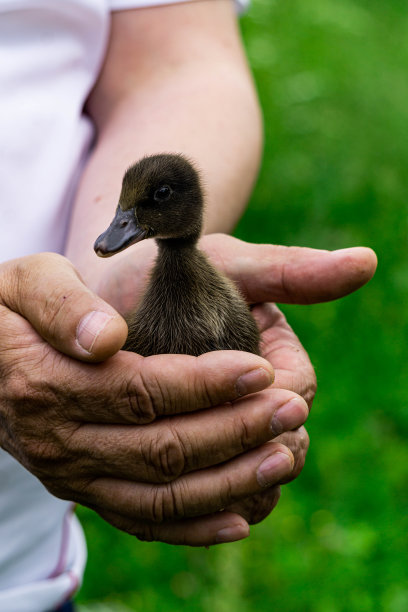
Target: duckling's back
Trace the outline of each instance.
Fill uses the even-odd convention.
[[[184,247],[179,245],[175,248],[167,246],[161,249],[145,295],[140,306],[128,319],[129,333],[124,349],[138,353],[144,356],[167,353],[176,353],[196,355],[215,350],[240,350],[259,354],[259,332],[248,307],[233,284],[216,270],[201,251],[194,247]]]

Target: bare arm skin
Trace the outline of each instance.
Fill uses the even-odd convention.
[[[121,260],[98,261],[92,250],[94,239],[110,221],[118,196],[124,170],[142,156],[158,152],[179,151],[195,160],[202,174],[206,192],[205,232],[230,231],[244,209],[257,174],[262,146],[261,114],[239,35],[234,6],[232,0],[219,0],[215,2],[202,1],[164,7],[113,13],[111,37],[106,61],[98,82],[88,101],[87,109],[97,128],[97,144],[83,176],[75,206],[67,253],[91,287],[100,292],[103,284],[117,278]],[[103,296],[117,306],[128,297],[132,300],[144,284],[142,277],[138,287],[121,275],[124,282]],[[132,255],[145,261],[144,272],[148,271],[153,249],[152,243],[140,247]],[[122,261],[132,261],[126,254],[120,254]]]
[[[244,208],[257,173],[262,143],[260,111],[238,34],[235,15],[231,0],[203,1],[165,7],[122,12],[113,15],[111,39],[106,62],[98,82],[88,101],[87,110],[96,124],[98,135],[97,143],[83,176],[76,203],[66,252],[91,286],[123,314],[133,305],[138,292],[143,290],[144,280],[154,253],[153,243],[138,245],[131,255],[124,253],[109,261],[98,261],[92,250],[93,240],[109,222],[117,201],[124,169],[143,155],[166,151],[181,151],[196,161],[202,172],[207,194],[206,232],[230,231]],[[288,349],[270,353],[284,363],[282,386],[303,395],[310,405],[314,394],[315,378],[307,356],[290,329],[275,310],[266,309],[269,324],[263,323],[262,331],[273,328],[274,342],[283,347],[281,335],[286,337],[288,347],[297,346],[296,351]],[[262,300],[267,301],[281,297],[269,289],[270,280],[262,263],[265,251],[249,251],[218,237],[216,258],[221,267],[230,254],[238,255],[235,278],[244,291],[251,282],[247,269],[265,282]],[[266,516],[279,497],[276,487],[263,494],[264,505],[257,494],[234,508],[252,522]],[[302,468],[308,444],[307,435],[302,429],[281,439],[294,451],[294,467],[284,479],[296,476]],[[366,254],[365,268],[366,276],[371,274],[370,256]],[[282,271],[284,263],[274,250],[270,257],[279,259],[276,264]],[[247,296],[250,301],[258,301],[249,289]],[[110,514],[102,513],[110,522],[115,522]],[[324,283],[326,268],[319,280]],[[302,295],[294,291],[294,301]],[[296,419],[294,410],[288,419]],[[287,422],[284,429],[292,429]]]
[[[4,263],[0,268],[0,378],[0,445],[32,472],[53,494],[91,506],[113,524],[142,538],[194,545],[205,545],[239,539],[248,535],[248,523],[236,513],[219,511],[238,500],[247,498],[292,475],[295,460],[289,448],[278,443],[263,445],[277,436],[272,424],[276,412],[293,399],[295,406],[285,418],[285,428],[299,427],[307,417],[307,404],[292,391],[267,389],[273,378],[273,368],[264,359],[243,353],[216,353],[199,358],[158,356],[147,359],[118,351],[126,336],[125,322],[115,310],[85,286],[67,259],[51,254],[42,254]],[[95,217],[103,225],[111,211],[111,197],[119,183],[107,172],[118,155],[117,178],[121,176],[126,159],[118,158],[125,149],[124,131],[106,130],[106,141],[95,114],[101,138],[84,176],[77,202],[82,203],[73,226],[73,256],[84,274],[96,283],[97,274],[91,263],[98,262],[90,248],[93,241]],[[95,183],[102,188],[109,174],[109,190],[97,189],[103,196],[96,211],[96,202],[86,197],[86,189]],[[221,1],[217,10],[230,11],[229,4]],[[119,108],[126,102],[119,96],[113,105]],[[182,382],[174,373],[183,370]],[[238,403],[249,394],[249,403]],[[95,204],[89,213],[88,203]],[[119,123],[125,115],[117,115]],[[89,244],[89,251],[80,249]]]
[[[97,128],[98,137],[95,149],[83,175],[76,202],[66,254],[93,288],[117,261],[101,261],[95,257],[92,248],[95,238],[109,223],[116,206],[125,169],[143,155],[161,152],[181,152],[195,160],[201,171],[206,193],[206,232],[230,232],[246,204],[257,174],[262,146],[262,132],[260,111],[238,32],[232,0],[202,1],[113,13],[111,38],[106,61],[99,80],[89,98],[87,109]]]
[[[181,356],[145,358],[120,351],[128,330],[120,314],[127,299],[125,286],[135,299],[135,285],[118,282],[130,265],[134,282],[144,278],[149,262],[136,248],[129,259],[111,262],[99,261],[92,251],[93,241],[113,213],[124,167],[143,153],[179,149],[195,158],[203,170],[209,198],[207,227],[210,231],[230,229],[245,203],[257,169],[260,144],[259,111],[238,42],[230,0],[214,0],[144,11],[132,12],[115,14],[109,59],[87,106],[98,127],[99,139],[80,186],[67,252],[98,296],[85,286],[68,260],[55,254],[39,254],[0,265],[0,445],[43,482],[52,494],[92,507],[114,525],[143,539],[155,539],[175,544],[208,545],[247,537],[249,523],[264,517],[278,500],[277,484],[295,476],[303,465],[308,439],[302,427],[314,394],[315,379],[308,357],[280,313],[267,305],[257,307],[257,318],[265,340],[266,359],[241,352],[217,352],[197,357]],[[289,266],[281,249],[248,245],[227,236],[209,236],[204,246],[215,260],[243,288],[249,301],[334,299],[358,288],[372,276],[376,263],[368,250],[337,256],[323,252],[292,251]],[[178,24],[184,25],[172,46],[167,38]],[[156,68],[163,60],[163,48],[170,61],[157,73]],[[130,43],[148,50],[150,37],[150,54],[137,53]],[[312,283],[309,275],[311,260],[315,270]],[[208,61],[217,63],[208,74]],[[204,72],[198,80],[196,70]]]

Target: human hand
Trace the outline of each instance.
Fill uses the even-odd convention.
[[[294,407],[286,426],[291,429],[303,423],[308,413],[306,403],[292,391],[268,388],[273,378],[273,368],[263,358],[246,353],[221,351],[196,358],[182,355],[143,357],[118,350],[126,338],[127,329],[123,320],[110,306],[84,286],[69,262],[59,255],[41,254],[5,263],[0,266],[0,425],[0,444],[57,496],[82,503],[96,510],[112,524],[141,538],[195,545],[206,545],[239,539],[248,535],[248,523],[235,513],[219,510],[264,489],[266,478],[270,484],[289,476],[293,467],[293,455],[284,445],[275,444],[272,449],[263,444],[275,436],[275,418],[288,402]],[[269,464],[266,472],[261,468],[265,461]]]
[[[347,249],[331,252],[304,248],[249,244],[223,234],[215,234],[202,237],[201,246],[215,264],[237,283],[249,303],[254,304],[253,313],[258,322],[262,335],[263,356],[275,367],[275,381],[273,387],[291,390],[304,397],[310,408],[314,397],[316,383],[314,373],[308,357],[296,336],[277,307],[268,302],[274,301],[303,304],[327,301],[339,298],[357,289],[369,280],[375,271],[376,257],[370,249],[362,248]],[[146,241],[116,265],[114,274],[106,276],[100,286],[101,294],[124,314],[134,306],[134,302],[143,292],[146,270],[150,268],[155,252],[153,241]],[[271,511],[278,501],[280,494],[279,486],[271,487],[260,493],[229,507],[253,523],[260,521]],[[278,441],[292,451],[294,458],[293,470],[282,482],[295,478],[303,467],[309,442],[304,426],[291,432],[283,421],[281,435],[268,444],[271,450]],[[288,407],[288,419],[292,410]],[[120,291],[123,285],[128,289]]]
[[[214,263],[236,282],[248,302],[256,305],[252,311],[258,323],[262,338],[262,354],[275,368],[275,377],[273,386],[294,391],[303,397],[311,408],[316,388],[315,375],[307,354],[282,313],[272,302],[299,304],[309,304],[334,300],[353,292],[370,280],[375,271],[377,262],[375,254],[371,249],[359,247],[339,250],[332,252],[305,248],[250,244],[222,234],[216,234],[203,237],[202,246]],[[250,523],[256,523],[265,518],[277,504],[280,496],[280,486],[275,486],[233,505],[229,509],[239,513]],[[281,481],[287,482],[298,476],[303,467],[309,443],[308,434],[303,426],[292,431],[283,428],[284,433],[276,438],[271,444],[278,442],[287,446],[292,452],[295,459],[292,474]]]

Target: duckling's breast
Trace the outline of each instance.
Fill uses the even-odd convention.
[[[196,355],[215,350],[241,350],[259,354],[259,332],[248,307],[233,285],[216,270],[202,253],[193,247],[180,252],[161,250],[146,293],[140,306],[128,320],[129,334],[124,348],[144,356],[166,353],[176,353]]]

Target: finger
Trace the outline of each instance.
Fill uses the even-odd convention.
[[[377,263],[376,255],[370,248],[358,247],[332,251],[319,250],[299,247],[291,247],[268,245],[254,245],[222,235],[222,239],[216,236],[203,242],[203,247],[220,265],[226,274],[238,283],[250,303],[274,301],[284,303],[306,304],[328,301],[340,298],[356,290],[370,280],[374,274]]]
[[[0,307],[0,332],[2,339],[0,354],[0,363],[3,368],[12,368],[13,375],[8,384],[10,398],[16,418],[30,418],[38,412],[39,406],[44,406],[54,425],[76,421],[76,427],[82,423],[137,424],[150,423],[158,417],[190,412],[220,405],[269,387],[273,379],[273,368],[265,359],[252,354],[234,351],[217,351],[197,357],[182,355],[161,355],[144,358],[135,354],[121,351],[107,361],[97,364],[85,364],[61,355],[40,339],[25,319],[4,307]],[[54,381],[58,371],[58,384]]]
[[[129,353],[121,352],[114,360],[121,365],[117,369],[117,379],[112,387],[110,407],[95,384],[94,407],[96,411],[79,415],[82,420],[94,422],[96,415],[98,422],[119,423],[124,422],[149,423],[160,417],[192,412],[218,406],[267,388],[273,380],[273,368],[268,362],[260,357],[247,353],[231,351],[218,351],[195,357],[184,355],[160,355],[143,358]],[[100,386],[111,366],[107,363],[99,366],[98,378]],[[106,393],[106,384],[101,389]],[[90,385],[89,378],[84,384]]]
[[[274,372],[270,363],[261,357],[248,353],[236,351],[215,351],[195,357],[184,355],[156,355],[142,359],[133,379],[130,391],[139,403],[146,403],[151,416],[162,416],[190,412],[218,405],[267,388],[273,382]]]
[[[277,485],[266,490],[233,504],[227,508],[228,511],[238,514],[246,520],[250,525],[258,523],[262,521],[271,513],[278,503],[281,495],[281,487]]]
[[[280,482],[283,484],[289,482],[297,477],[304,467],[306,456],[309,446],[309,436],[304,426],[290,432],[286,432],[275,439],[291,450],[295,460],[292,472],[289,476]]]
[[[7,262],[0,267],[0,302],[9,309],[27,319],[40,336],[60,352],[85,361],[100,361],[116,353],[123,345],[127,336],[127,327],[123,318],[109,305],[93,293],[84,285],[70,262],[58,254],[44,253],[14,260]]]
[[[146,427],[110,426],[108,432],[106,426],[96,425],[84,425],[76,430],[70,438],[71,449],[80,456],[87,458],[88,470],[93,475],[101,475],[143,482],[158,483],[169,482],[186,473],[223,463],[274,438],[284,430],[290,430],[299,427],[306,421],[308,414],[307,403],[301,398],[288,391],[277,389],[269,389],[229,405],[192,414],[160,420]]]
[[[76,500],[87,505],[98,506],[125,516],[159,523],[193,517],[216,512],[241,499],[259,492],[279,482],[291,474],[294,462],[292,453],[284,446],[270,442],[258,449],[251,451],[223,465],[185,475],[176,480],[164,485],[158,485],[135,483],[108,478],[98,478],[88,483],[83,492],[84,499]]]
[[[157,541],[175,545],[202,546],[209,546],[217,544],[237,541],[249,537],[249,526],[243,517],[231,512],[221,512],[203,517],[177,521],[167,522],[160,524],[154,522],[133,520],[115,513],[94,508],[105,520],[117,528],[130,534],[143,541]]]
[[[262,355],[269,361],[274,364],[275,372],[274,387],[291,390],[304,398],[308,404],[310,409],[316,390],[316,376],[308,355],[282,313],[274,304],[262,304],[254,307],[252,311],[261,332],[262,343],[261,348]]]
[[[280,486],[275,486],[262,492],[247,498],[229,506],[227,509],[242,516],[250,524],[255,524],[263,520],[269,515],[276,506],[280,497]],[[273,441],[282,443],[290,449],[294,457],[294,465],[291,474],[282,480],[281,484],[289,482],[296,478],[303,469],[309,444],[309,437],[305,427],[301,427],[293,431],[286,432],[278,437]]]

